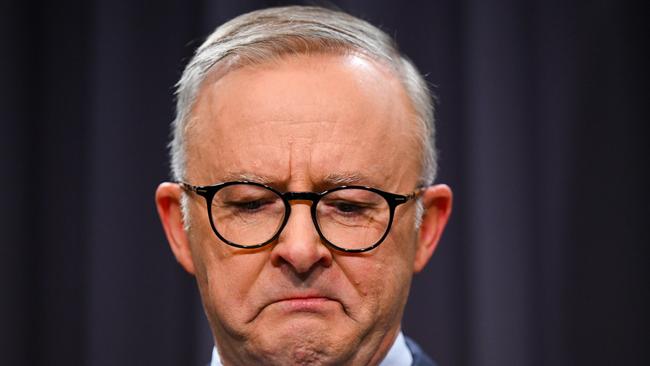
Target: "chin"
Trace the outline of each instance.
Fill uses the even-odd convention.
[[[343,350],[337,349],[326,342],[310,337],[303,337],[299,339],[283,340],[275,344],[261,352],[255,349],[255,354],[264,355],[258,364],[273,365],[341,365],[346,364],[351,355]]]
[[[339,365],[346,364],[357,348],[355,342],[359,338],[352,335],[338,332],[334,333],[331,325],[315,319],[306,317],[302,319],[293,319],[274,328],[274,332],[264,332],[265,337],[253,338],[255,341],[249,344],[252,354],[264,355],[262,363],[270,365]]]

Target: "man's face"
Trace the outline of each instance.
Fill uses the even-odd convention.
[[[413,112],[401,85],[387,68],[359,56],[312,55],[292,56],[257,66],[246,66],[207,80],[200,91],[187,134],[187,181],[197,186],[233,180],[256,180],[282,191],[321,191],[345,184],[372,186],[389,192],[408,194],[416,188],[420,170],[420,163]],[[345,363],[364,364],[376,362],[390,346],[398,330],[413,271],[422,268],[415,259],[421,249],[415,227],[415,203],[411,202],[397,207],[391,232],[378,248],[362,254],[345,254],[329,248],[321,241],[310,216],[310,201],[292,201],[290,219],[276,242],[255,250],[234,248],[220,241],[211,229],[203,197],[190,195],[191,227],[187,235],[189,258],[178,260],[196,276],[205,309],[222,357],[234,363],[249,364],[262,361],[266,364],[321,363]]]

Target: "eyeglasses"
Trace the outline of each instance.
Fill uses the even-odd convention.
[[[323,242],[339,251],[356,253],[368,251],[380,245],[386,237],[391,227],[396,207],[417,197],[425,188],[420,188],[407,195],[395,194],[364,186],[341,186],[320,193],[310,192],[280,192],[271,187],[255,182],[241,182],[236,181],[207,186],[195,186],[182,182],[178,183],[184,190],[195,193],[205,198],[211,227],[219,239],[229,245],[240,248],[259,248],[276,240],[287,223],[291,212],[290,201],[311,201],[311,216],[318,233]]]

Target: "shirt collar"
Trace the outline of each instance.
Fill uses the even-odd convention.
[[[410,366],[413,362],[413,357],[406,343],[403,333],[400,331],[398,335],[386,356],[382,361],[379,366]],[[213,347],[212,358],[210,366],[222,366],[219,354],[216,347]]]
[[[398,335],[386,356],[382,361],[379,366],[408,366],[412,365],[413,361],[413,357],[406,343],[405,338],[401,330]]]

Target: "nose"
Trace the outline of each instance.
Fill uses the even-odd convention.
[[[291,213],[287,223],[279,237],[278,240],[271,253],[271,261],[274,266],[289,266],[296,274],[305,274],[309,272],[317,266],[330,267],[332,260],[332,255],[329,249],[321,241],[311,217],[310,202],[300,201],[291,201]]]

